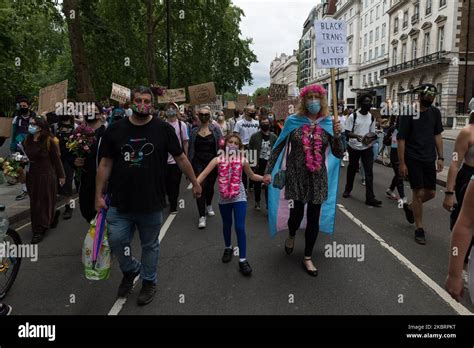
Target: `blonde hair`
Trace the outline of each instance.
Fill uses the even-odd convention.
[[[319,93],[314,93],[314,95],[318,97],[321,101],[321,109],[319,115],[324,116],[328,116],[329,114],[329,110],[327,97],[326,95],[322,95]],[[304,96],[304,97],[300,99],[300,102],[298,110],[297,115],[302,116],[306,116],[309,112],[306,107],[307,95]]]

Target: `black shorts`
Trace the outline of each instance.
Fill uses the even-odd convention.
[[[408,170],[408,176],[411,187],[412,190],[423,189],[432,190],[436,190],[436,183],[437,175],[436,166],[435,162],[427,162],[411,159],[406,159],[406,163]]]

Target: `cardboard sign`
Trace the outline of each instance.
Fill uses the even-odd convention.
[[[317,52],[317,67],[321,69],[330,68],[340,68],[348,66],[348,55],[347,32],[347,25],[345,21],[329,20],[325,20],[321,21],[315,21],[315,36]]]
[[[214,82],[211,82],[203,84],[188,87],[189,91],[190,99],[190,103],[194,105],[199,105],[217,101],[216,100],[216,94]]]
[[[56,110],[56,103],[63,103],[63,101],[67,99],[68,80],[64,80],[64,81],[48,86],[44,88],[40,89],[39,96],[38,114],[40,115],[45,112],[52,112]]]
[[[125,103],[130,101],[131,94],[131,90],[128,88],[115,83],[113,83],[112,86],[112,90],[111,94],[110,99],[117,101],[121,103]]]
[[[11,118],[4,117],[0,117],[0,137],[8,138],[11,136],[12,128],[13,124],[12,126],[13,119]]]
[[[158,96],[158,103],[162,104],[166,103],[175,102],[185,102],[186,100],[186,92],[185,88],[181,88],[179,89],[169,89],[165,90],[162,96]]]
[[[239,94],[237,98],[237,109],[241,110],[245,109],[245,108],[248,104],[248,95],[245,95]]]
[[[215,113],[223,110],[222,99],[222,95],[218,95],[216,96],[216,100],[215,102],[198,105],[196,108],[199,109],[199,108],[207,106],[210,107],[211,111],[211,115],[214,115]]]
[[[223,111],[226,119],[230,119],[230,118],[234,117],[234,110],[236,109],[231,109],[225,108]]]
[[[228,109],[235,110],[236,108],[236,106],[235,101],[227,101],[227,105],[226,108]]]
[[[255,104],[257,107],[266,106],[268,103],[268,96],[257,96],[255,100]]]
[[[284,84],[271,84],[269,91],[269,93],[270,97],[273,102],[277,101],[286,100],[288,97],[288,85]]]
[[[273,111],[276,120],[281,120],[286,119],[286,117],[297,112],[299,105],[299,99],[297,98],[294,98],[282,101],[277,101],[273,103],[272,111]]]

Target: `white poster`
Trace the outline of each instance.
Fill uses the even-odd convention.
[[[328,20],[322,21],[315,21],[315,30],[316,34],[315,37],[317,49],[317,67],[322,69],[329,68],[340,68],[348,66],[348,55],[347,32],[347,25],[344,21]]]

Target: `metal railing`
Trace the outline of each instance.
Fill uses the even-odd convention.
[[[408,61],[400,64],[394,65],[385,69],[382,69],[381,76],[384,76],[393,73],[415,68],[422,65],[433,63],[443,63],[442,58],[443,59],[446,52],[444,51],[438,51],[438,52],[425,56]]]

